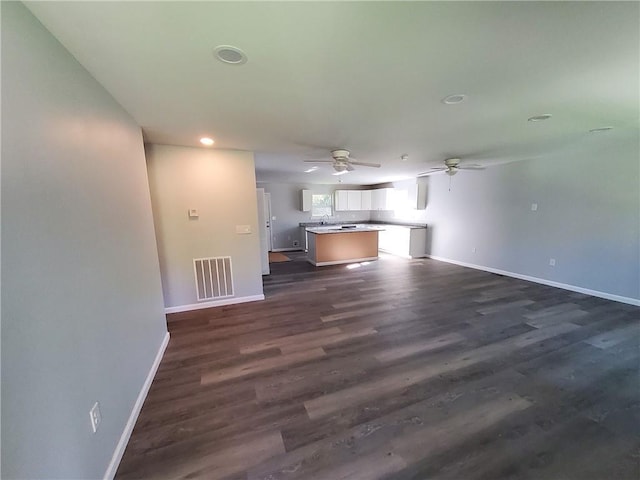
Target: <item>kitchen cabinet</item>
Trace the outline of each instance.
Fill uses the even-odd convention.
[[[356,211],[365,210],[362,205],[362,190],[335,190],[335,211]]]
[[[357,190],[351,190],[347,191],[348,203],[348,210],[352,211],[357,210],[357,211],[362,210],[361,201],[362,196],[361,195],[361,191]]]
[[[408,258],[420,258],[426,256],[426,248],[427,232],[426,228],[415,228],[397,225],[384,225],[379,233],[379,249],[384,252]]]
[[[336,211],[359,211],[382,210],[395,210],[398,197],[394,188],[383,188],[372,190],[336,190],[334,202]],[[407,191],[403,189],[401,197],[405,199],[403,203],[406,203]]]
[[[351,229],[329,228],[307,228],[308,248],[307,260],[315,266],[321,266],[377,260],[378,256],[378,241],[379,229],[362,226]]]
[[[301,197],[301,211],[306,212],[307,212],[311,211],[312,205],[312,194],[311,190],[305,189],[304,189],[300,191]]]
[[[334,207],[335,211],[344,211],[348,210],[348,190],[336,190],[334,196]]]
[[[372,191],[370,190],[365,190],[361,191],[361,210],[365,210],[367,211],[372,210]]]
[[[413,184],[401,189],[396,188],[394,193],[395,197],[395,208],[402,210],[423,210],[427,208],[426,185],[415,183]]]
[[[395,206],[394,188],[383,188],[381,189],[372,190],[372,199],[371,210],[394,210]]]

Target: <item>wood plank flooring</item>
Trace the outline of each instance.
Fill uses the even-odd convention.
[[[351,270],[344,265],[317,268],[305,262],[302,254],[291,253],[291,262],[271,264],[272,274],[264,279],[266,301],[169,315],[170,342],[115,478],[200,479],[449,479],[453,480],[516,479],[640,479],[640,308],[426,259],[409,260],[388,256]]]

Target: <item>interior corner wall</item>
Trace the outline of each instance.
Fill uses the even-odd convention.
[[[264,188],[266,193],[270,193],[271,201],[271,214],[277,218],[271,221],[271,232],[274,250],[299,248],[294,246],[292,242],[297,241],[300,248],[304,248],[305,242],[299,223],[321,221],[321,218],[313,218],[310,212],[301,212],[301,190],[308,189],[314,194],[334,194],[335,190],[361,190],[367,188],[359,185],[327,184],[303,184],[269,183],[260,182],[258,186]],[[338,222],[344,221],[349,222],[364,222],[370,219],[370,211],[335,211],[330,220]]]
[[[452,178],[449,192],[449,178],[445,175],[430,175],[428,187],[427,219],[431,256],[523,275],[637,301],[640,297],[640,208],[639,139],[637,133],[618,132],[614,130],[597,139],[594,135],[581,139],[580,148],[569,148],[548,157],[493,166],[481,171],[462,171]],[[552,258],[557,262],[555,266],[549,265]],[[535,202],[537,210],[531,211]]]
[[[167,333],[141,131],[134,121],[20,2],[1,2],[2,60],[2,213],[2,293],[2,403],[2,477],[38,479],[103,478]],[[96,434],[91,431],[89,411],[98,400],[103,420]]]
[[[147,163],[160,261],[165,307],[175,310],[189,310],[198,304],[195,281],[193,259],[226,256],[231,256],[234,285],[234,296],[230,303],[263,296],[254,155],[250,152],[148,144],[146,148]],[[248,225],[251,233],[247,234],[237,233],[237,227]],[[189,209],[197,209],[198,218],[189,218]]]

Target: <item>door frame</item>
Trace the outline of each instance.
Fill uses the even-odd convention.
[[[272,218],[271,203],[271,195],[269,192],[265,192],[264,195],[265,203],[264,201],[265,216],[267,232],[267,243],[269,252],[273,250]]]

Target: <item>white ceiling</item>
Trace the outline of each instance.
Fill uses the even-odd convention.
[[[146,142],[195,146],[203,134],[216,138],[215,148],[255,151],[257,180],[288,182],[372,184],[414,176],[452,156],[487,164],[535,157],[587,141],[611,142],[639,132],[639,2],[393,2],[26,2],[27,7],[142,126]],[[307,175],[304,160],[328,158],[333,148],[347,148],[357,160],[382,163],[381,169],[363,167],[337,178],[328,164]],[[247,64],[230,67],[214,58],[213,49],[219,45],[234,45],[248,54]],[[465,103],[445,106],[440,100],[456,92],[469,95]],[[545,113],[554,115],[549,121],[533,123],[526,118]],[[616,127],[609,133],[589,135],[588,130],[605,126]],[[409,154],[408,162],[400,161],[401,154]]]

